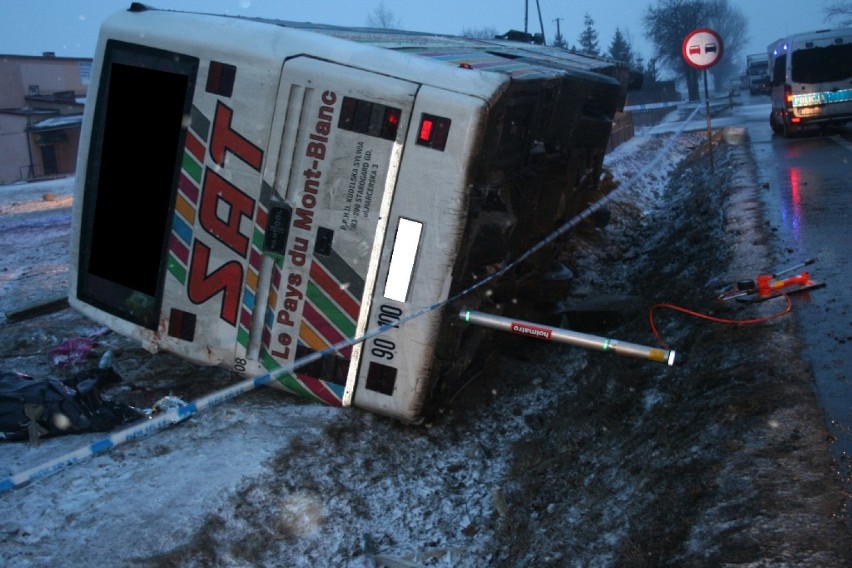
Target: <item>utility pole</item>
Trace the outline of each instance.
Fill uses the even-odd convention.
[[[544,30],[539,0],[536,0],[536,4],[538,12],[539,19],[542,39],[542,45],[546,45],[545,31]]]
[[[543,23],[539,1],[540,0],[536,0],[536,4],[538,12],[539,19],[541,31],[542,42],[545,46],[546,44]],[[525,0],[525,6],[524,29],[524,33],[528,35],[528,22],[529,0]]]
[[[557,30],[557,37],[561,37],[560,22],[563,18],[556,18],[554,21],[556,22]]]
[[[26,119],[27,123],[24,134],[28,152],[29,161],[27,177],[27,181],[34,179],[34,169],[32,148],[31,139],[31,131],[32,123],[31,125],[32,109],[28,107],[26,110]]]

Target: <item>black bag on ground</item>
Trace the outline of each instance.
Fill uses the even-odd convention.
[[[92,369],[79,373],[64,381],[52,379],[36,379],[25,374],[10,372],[0,372],[0,440],[28,440],[33,443],[44,437],[76,433],[108,431],[120,425],[139,419],[145,415],[126,405],[102,400],[99,390],[100,386],[122,380],[112,369]]]

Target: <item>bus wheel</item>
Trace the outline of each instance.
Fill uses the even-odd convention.
[[[783,130],[781,126],[778,122],[776,118],[775,112],[774,111],[770,113],[769,122],[770,126],[772,130],[775,134],[781,134]]]

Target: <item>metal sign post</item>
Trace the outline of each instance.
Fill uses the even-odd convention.
[[[682,45],[682,54],[687,63],[692,67],[703,71],[708,138],[708,143],[710,154],[711,172],[714,172],[714,163],[712,143],[712,136],[707,69],[718,63],[722,56],[724,49],[723,42],[718,33],[708,28],[699,28],[689,33],[684,39]]]
[[[715,173],[713,149],[712,144],[712,133],[710,109],[707,72],[706,67],[703,72],[705,100],[706,118],[707,126],[708,144],[710,160],[711,173]]]

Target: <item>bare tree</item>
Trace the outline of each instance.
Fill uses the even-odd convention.
[[[647,6],[643,20],[646,36],[654,46],[656,54],[655,61],[662,66],[665,66],[682,75],[686,79],[689,101],[700,100],[699,89],[699,73],[683,59],[681,49],[684,38],[692,31],[701,27],[705,27],[712,14],[710,5],[702,0],[658,0],[657,6]]]
[[[637,60],[637,67],[641,69],[643,73],[643,87],[651,88],[660,80],[659,75],[659,71],[657,65],[657,60],[654,58],[650,59],[647,63],[643,65],[643,61],[640,56]]]
[[[825,21],[830,22],[839,26],[852,26],[852,0],[832,0],[824,3],[823,9],[825,16]]]
[[[716,91],[725,89],[730,78],[738,76],[741,70],[740,64],[745,55],[743,51],[748,41],[748,19],[740,9],[731,5],[730,0],[710,0],[712,15],[710,19],[710,27],[720,34],[724,44],[724,51],[723,56],[719,62],[708,70],[715,81]]]
[[[368,26],[377,28],[392,29],[397,28],[401,25],[399,21],[392,12],[385,5],[383,1],[382,1],[367,18],[367,22]]]

